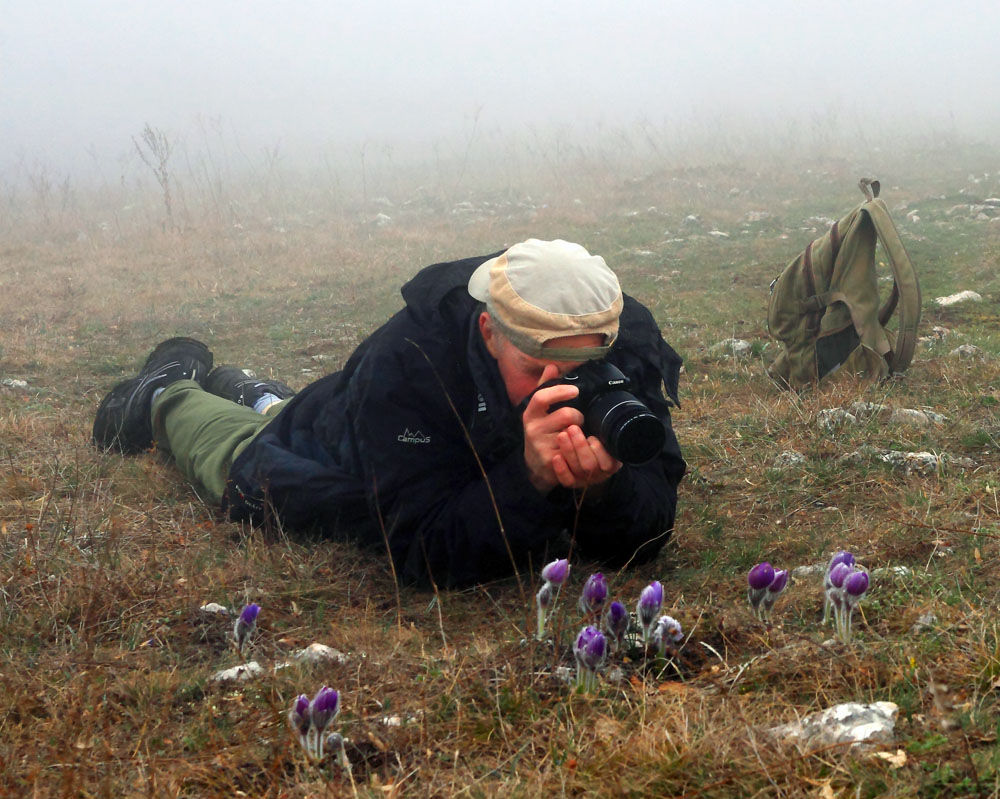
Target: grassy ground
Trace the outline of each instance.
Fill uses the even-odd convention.
[[[175,191],[177,229],[164,229],[155,193],[129,209],[103,194],[53,208],[46,197],[7,199],[0,250],[0,378],[24,379],[28,387],[0,386],[0,791],[9,796],[697,796],[1000,796],[997,695],[1000,686],[998,453],[1000,388],[1000,224],[961,207],[1000,193],[997,149],[913,144],[904,151],[845,158],[650,161],[623,172],[585,158],[467,190],[394,185],[386,197],[329,198],[287,184],[242,206],[189,186]],[[686,364],[675,425],[691,469],[681,491],[676,535],[655,564],[609,577],[613,594],[631,607],[649,579],[664,581],[667,611],[683,623],[686,638],[672,662],[615,661],[622,673],[590,695],[578,694],[557,678],[580,622],[572,608],[587,565],[576,566],[554,644],[532,643],[533,615],[514,580],[441,596],[396,588],[382,556],[339,544],[270,537],[224,522],[156,455],[128,458],[97,454],[87,443],[93,412],[108,387],[134,370],[157,340],[180,333],[208,340],[219,363],[240,363],[299,387],[337,366],[400,303],[397,288],[422,264],[496,249],[531,235],[573,239],[606,256],[627,289],[648,304]],[[767,286],[783,265],[859,200],[856,179],[875,170],[925,288],[922,335],[939,325],[950,332],[921,346],[907,375],[881,386],[844,382],[798,396],[776,390],[763,373],[776,351],[766,336]],[[819,578],[795,580],[780,601],[769,628],[754,620],[745,601],[745,573],[759,559],[787,568],[824,562],[838,548],[850,548],[868,569],[906,565],[909,573],[876,579],[850,646],[827,643]],[[893,760],[834,746],[809,751],[776,741],[764,730],[839,702],[878,700],[899,704]],[[337,727],[347,738],[355,785],[336,769],[308,767],[284,719],[295,696],[326,683],[344,695]],[[207,601],[238,608],[250,600],[264,607],[250,656],[269,667],[316,640],[345,652],[344,662],[291,666],[236,686],[213,683],[212,673],[240,662],[228,643],[232,622],[199,611]],[[860,400],[939,412],[948,420],[922,428],[871,421],[829,432],[817,425],[818,412]],[[974,462],[929,475],[903,473],[871,456],[844,458],[864,448],[942,453]],[[747,360],[715,359],[708,347],[734,335],[754,345]],[[932,297],[974,288],[984,302],[941,310]],[[775,457],[790,448],[806,456],[801,466],[775,467]],[[931,680],[951,686],[951,700],[933,701]],[[963,342],[982,348],[977,358],[949,354]]]

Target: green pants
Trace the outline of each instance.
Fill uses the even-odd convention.
[[[271,405],[265,415],[204,391],[194,380],[182,380],[170,384],[152,404],[152,425],[158,450],[172,456],[183,473],[200,491],[205,501],[219,505],[225,490],[231,465],[236,458],[271,419],[284,402]]]

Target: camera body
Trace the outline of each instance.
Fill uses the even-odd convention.
[[[626,464],[640,465],[653,459],[661,452],[667,438],[664,423],[643,403],[628,391],[632,381],[616,367],[605,361],[587,361],[575,370],[561,377],[543,384],[540,388],[564,384],[577,385],[580,394],[571,400],[550,405],[549,413],[561,407],[573,407],[584,415],[583,433],[597,437],[612,456]]]

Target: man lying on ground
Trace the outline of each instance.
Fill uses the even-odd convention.
[[[671,426],[669,406],[676,403],[680,359],[662,338],[649,310],[623,292],[603,259],[570,242],[527,240],[502,253],[427,266],[401,289],[406,306],[360,345],[343,368],[295,393],[281,382],[249,378],[246,370],[221,366],[212,371],[213,355],[201,341],[174,337],[154,349],[137,377],[114,386],[97,411],[92,438],[98,447],[134,454],[155,447],[170,455],[207,501],[220,504],[230,518],[259,524],[275,518],[290,529],[317,529],[329,535],[389,547],[398,576],[407,581],[457,586],[485,581],[565,553],[569,549],[614,568],[654,558],[673,530],[677,486],[686,468]],[[652,441],[653,450],[627,465],[609,452],[612,443],[583,432],[584,414],[573,406],[551,407],[579,397],[574,382],[551,382],[593,360],[603,376],[610,363],[632,380],[629,389],[658,423],[632,425],[631,409],[615,431],[641,450]]]

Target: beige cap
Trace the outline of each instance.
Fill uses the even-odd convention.
[[[621,288],[616,276],[601,257],[592,255],[582,246],[561,240],[547,241],[530,239],[511,247],[503,254],[480,265],[469,279],[468,290],[473,297],[486,303],[489,313],[504,335],[520,350],[531,356],[573,361],[600,358],[607,354],[618,333],[618,322],[623,303]],[[595,333],[604,335],[604,346],[589,348],[543,348],[546,342],[557,337]]]

